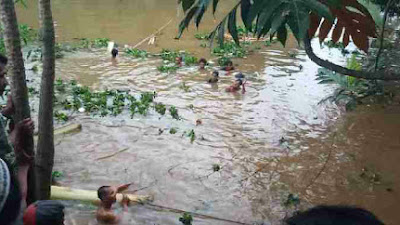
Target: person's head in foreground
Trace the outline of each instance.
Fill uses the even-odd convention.
[[[116,58],[119,52],[117,48],[113,48],[111,52],[112,58]]]
[[[6,80],[7,69],[7,65],[8,61],[7,57],[4,56],[0,54],[0,96],[2,96],[6,87],[7,87],[8,83],[7,78]]]
[[[21,196],[18,184],[12,175],[11,171],[9,169],[8,165],[0,157],[0,221],[2,225],[8,225],[13,223],[19,215],[21,203]]]
[[[384,225],[384,223],[378,219],[375,215],[368,211],[363,209],[354,207],[346,206],[318,206],[305,211],[298,214],[285,220],[283,224],[290,225]]]
[[[112,204],[116,202],[116,196],[118,192],[117,188],[112,186],[103,186],[99,188],[97,192],[98,196],[102,203]]]
[[[24,225],[64,225],[64,206],[61,202],[50,200],[46,201],[39,201],[30,205],[24,212],[23,221]]]
[[[205,68],[207,64],[207,60],[205,58],[201,58],[199,61],[199,68],[201,69],[205,69]]]

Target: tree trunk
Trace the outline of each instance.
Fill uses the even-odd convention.
[[[330,61],[319,58],[314,52],[312,48],[311,41],[311,37],[310,39],[307,33],[304,39],[304,45],[306,53],[310,59],[318,65],[338,73],[341,74],[350,76],[363,79],[372,80],[383,80],[387,81],[394,80],[400,80],[400,74],[397,74],[393,72],[377,71],[372,72],[368,71],[358,71],[349,69],[338,65],[331,62]]]
[[[40,31],[43,45],[42,46],[42,56],[43,68],[41,84],[39,116],[39,129],[37,151],[37,175],[39,199],[49,199],[50,197],[51,180],[54,161],[54,139],[53,116],[53,100],[54,90],[55,68],[55,53],[54,49],[55,43],[55,38],[53,21],[52,17],[51,4],[50,0],[39,0]]]
[[[11,92],[15,110],[14,119],[16,123],[26,118],[30,118],[30,110],[26,80],[25,70],[23,57],[21,49],[21,43],[17,19],[15,11],[14,0],[0,0],[0,14],[4,32],[4,38],[5,46],[9,62],[9,74],[11,78]],[[35,169],[31,167],[28,174],[28,191],[27,202],[28,204],[36,200]],[[33,137],[29,137],[29,147],[25,150],[30,154],[34,155],[34,144]]]

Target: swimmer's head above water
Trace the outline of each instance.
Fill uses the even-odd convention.
[[[199,64],[199,68],[201,69],[205,69],[205,68],[207,64],[207,60],[205,58],[201,58],[198,63]]]
[[[119,52],[117,48],[113,48],[111,52],[112,58],[116,58]]]

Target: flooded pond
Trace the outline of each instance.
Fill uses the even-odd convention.
[[[315,80],[318,67],[308,59],[303,50],[298,49],[295,40],[291,39],[285,50],[278,44],[260,49],[243,59],[233,59],[238,69],[247,75],[248,83],[245,93],[226,93],[224,89],[234,81],[234,76],[223,74],[217,86],[206,83],[210,71],[200,72],[194,67],[183,68],[172,74],[161,73],[155,68],[163,63],[158,58],[136,59],[121,54],[117,63],[113,63],[104,49],[69,54],[57,61],[57,78],[73,79],[96,90],[116,89],[134,92],[157,91],[156,101],[176,106],[183,119],[179,121],[153,114],[131,118],[127,115],[102,118],[79,113],[74,114],[70,122],[83,124],[82,132],[57,138],[56,143],[55,169],[64,173],[63,185],[76,188],[96,190],[101,185],[135,182],[131,190],[142,189],[137,193],[154,195],[153,206],[131,206],[129,224],[178,224],[179,214],[159,206],[188,211],[209,216],[195,219],[194,224],[240,224],[277,224],[291,210],[283,204],[291,193],[300,195],[301,208],[319,204],[344,204],[357,205],[373,211],[388,224],[397,224],[400,220],[396,206],[400,196],[400,169],[398,165],[400,141],[399,99],[395,100],[390,108],[379,105],[362,106],[353,112],[344,114],[335,104],[317,104],[323,99],[333,93],[335,85],[321,85]],[[193,37],[194,33],[210,30],[217,22],[209,15],[199,31],[192,29],[180,40],[174,40],[180,16],[175,0],[128,1],[124,0],[78,0],[64,1],[56,0],[53,4],[58,40],[62,42],[85,37],[90,38],[107,37],[121,44],[134,45],[153,33],[171,19],[171,24],[157,37],[156,46],[142,45],[148,51],[157,52],[163,48],[182,49],[201,57],[207,57],[216,62],[217,57],[209,55],[209,49],[200,47],[200,42]],[[71,224],[93,224],[94,209],[71,203],[68,219]],[[35,0],[25,9],[19,9],[20,22],[31,24],[37,17]],[[345,62],[342,55],[335,51],[319,50],[319,44],[315,41],[314,46],[319,55],[339,63]],[[192,143],[183,133],[194,129],[197,139]],[[127,148],[127,150],[106,159],[101,158]],[[213,164],[220,165],[221,171],[213,172]],[[166,131],[173,127],[178,129],[177,135]],[[228,4],[221,7],[221,13],[229,9]],[[183,81],[190,90],[186,91],[181,88]],[[195,126],[198,119],[202,121],[201,125]]]

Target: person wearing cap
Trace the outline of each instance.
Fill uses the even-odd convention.
[[[130,200],[126,195],[123,195],[123,200],[122,198],[121,204],[123,207],[123,212],[119,214],[115,213],[112,208],[113,205],[116,201],[116,197],[117,193],[120,193],[128,189],[131,184],[127,184],[120,186],[103,186],[98,189],[97,193],[99,198],[101,202],[99,207],[96,213],[96,218],[98,222],[110,224],[116,224],[122,221],[124,213],[128,212],[128,208]]]
[[[30,205],[24,212],[23,221],[23,225],[64,225],[64,206],[61,202],[52,200],[45,200],[43,201],[39,201]]]

